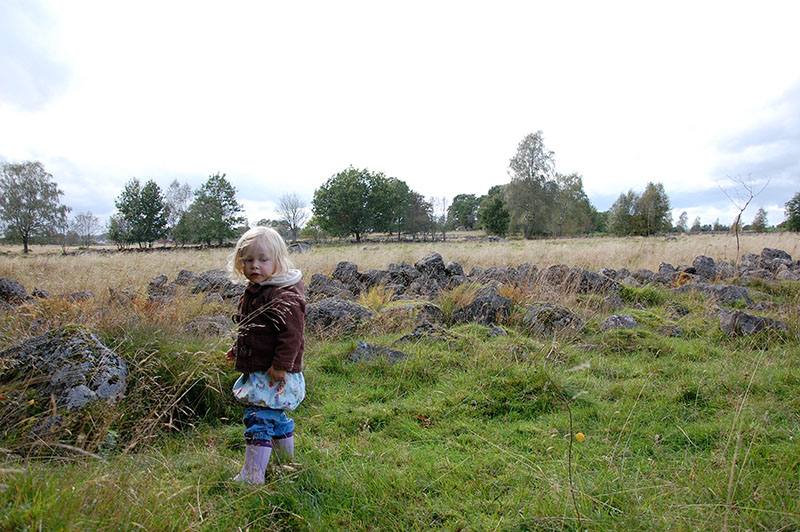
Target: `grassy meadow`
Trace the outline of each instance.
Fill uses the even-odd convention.
[[[791,331],[730,338],[721,333],[713,302],[695,293],[679,294],[653,287],[627,288],[621,292],[625,310],[639,321],[639,329],[601,331],[597,325],[614,312],[597,296],[552,294],[540,287],[501,289],[515,304],[504,326],[509,335],[490,338],[487,326],[444,322],[443,338],[394,343],[414,328],[414,316],[389,311],[351,335],[308,336],[305,357],[308,397],[295,413],[297,454],[292,464],[271,463],[265,487],[249,487],[230,482],[244,458],[240,408],[229,393],[237,374],[223,359],[230,340],[186,334],[183,325],[194,317],[233,313],[230,304],[204,304],[202,296],[185,295],[166,307],[147,302],[146,285],[155,275],[225,268],[230,250],[60,255],[60,250],[35,247],[28,257],[9,247],[0,258],[0,275],[55,294],[91,289],[98,297],[80,304],[54,299],[24,305],[0,319],[0,350],[66,322],[85,325],[127,360],[131,371],[126,397],[115,408],[97,406],[75,417],[59,440],[31,440],[14,434],[49,411],[46,403],[9,401],[14,389],[0,387],[0,530],[297,530],[394,531],[411,530],[496,531],[573,530],[800,530],[800,366],[800,282],[752,282],[756,301],[777,303],[758,313],[787,322]],[[666,242],[663,238],[601,238],[530,241],[328,245],[293,258],[308,282],[313,273],[329,274],[340,260],[352,261],[364,270],[404,261],[412,264],[433,250],[469,269],[521,264],[657,269],[660,262],[689,265],[697,254],[734,262],[737,244],[732,236],[693,235]],[[541,338],[528,335],[521,320],[526,305],[543,298],[567,304],[587,322],[586,332],[575,337]],[[800,259],[800,235],[781,233],[741,236],[741,254],[777,247]],[[349,362],[350,354],[361,340],[409,353],[406,361]],[[448,315],[471,295],[468,288],[443,293],[434,302]],[[373,289],[359,301],[377,312],[397,306],[382,291]],[[134,297],[126,306],[113,306],[108,288],[127,289]],[[684,328],[682,337],[668,337],[658,331],[673,324]]]

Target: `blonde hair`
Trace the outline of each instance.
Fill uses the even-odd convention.
[[[239,281],[246,279],[243,268],[243,260],[247,255],[249,250],[254,247],[260,247],[273,259],[274,267],[272,277],[287,274],[293,267],[286,244],[278,232],[271,228],[262,226],[257,226],[246,231],[238,240],[234,251],[229,260],[228,266],[234,280]]]

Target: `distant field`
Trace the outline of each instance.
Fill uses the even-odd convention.
[[[736,241],[732,235],[690,235],[667,241],[661,237],[641,237],[619,238],[610,237],[538,240],[512,240],[507,243],[469,242],[450,240],[446,242],[404,243],[320,244],[310,253],[293,255],[296,266],[302,270],[307,282],[314,273],[330,274],[338,262],[345,260],[356,263],[360,270],[372,268],[385,269],[390,263],[404,261],[412,264],[432,251],[440,253],[446,261],[460,262],[467,273],[474,266],[516,266],[527,261],[541,268],[557,263],[597,270],[603,267],[658,270],[659,263],[690,264],[697,255],[711,256],[716,261],[734,261],[736,257]],[[144,289],[148,281],[157,275],[166,274],[171,280],[182,268],[196,272],[226,268],[231,249],[190,250],[96,253],[62,256],[59,246],[34,246],[28,256],[22,255],[20,246],[0,248],[9,254],[0,255],[0,276],[16,279],[29,290],[39,287],[54,293],[85,289],[105,291],[109,287]],[[796,233],[767,233],[740,235],[741,253],[759,253],[765,247],[783,249],[795,258],[800,258],[800,235]]]

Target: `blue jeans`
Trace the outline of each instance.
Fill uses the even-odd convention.
[[[291,418],[287,417],[285,411],[256,406],[246,406],[243,421],[245,426],[244,437],[247,442],[256,442],[256,444],[261,444],[269,442],[273,439],[280,439],[292,436],[295,424]]]

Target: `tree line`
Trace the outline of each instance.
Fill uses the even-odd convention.
[[[673,226],[670,202],[662,184],[649,182],[641,192],[630,190],[620,195],[608,211],[599,212],[588,199],[579,173],[563,174],[556,171],[555,154],[546,148],[541,130],[525,136],[508,164],[509,183],[492,186],[485,195],[456,194],[449,203],[445,197],[425,197],[399,178],[351,166],[330,177],[314,192],[310,213],[305,202],[295,194],[284,194],[277,205],[278,220],[262,219],[255,224],[275,227],[286,239],[337,237],[354,237],[357,242],[370,233],[384,233],[399,238],[446,238],[446,231],[480,229],[494,235],[518,234],[525,238],[565,236],[593,233],[608,233],[616,235],[649,235],[668,231],[691,232],[734,230],[764,231],[768,227],[767,212],[761,207],[750,225],[738,227],[740,215],[731,227],[718,223],[703,225],[698,217],[690,225],[685,211]],[[105,226],[106,237],[120,248],[131,246],[148,247],[161,240],[188,243],[220,244],[238,235],[247,225],[243,207],[236,199],[236,191],[224,173],[216,173],[196,190],[174,179],[165,192],[152,179],[143,184],[132,177],[115,200],[116,210]],[[101,230],[98,217],[87,211],[69,217],[72,208],[61,204],[63,193],[40,161],[4,162],[0,165],[0,230],[7,241],[21,242],[26,254],[32,239],[45,239],[67,245],[91,245]],[[785,203],[786,220],[778,228],[800,232],[800,191]]]

